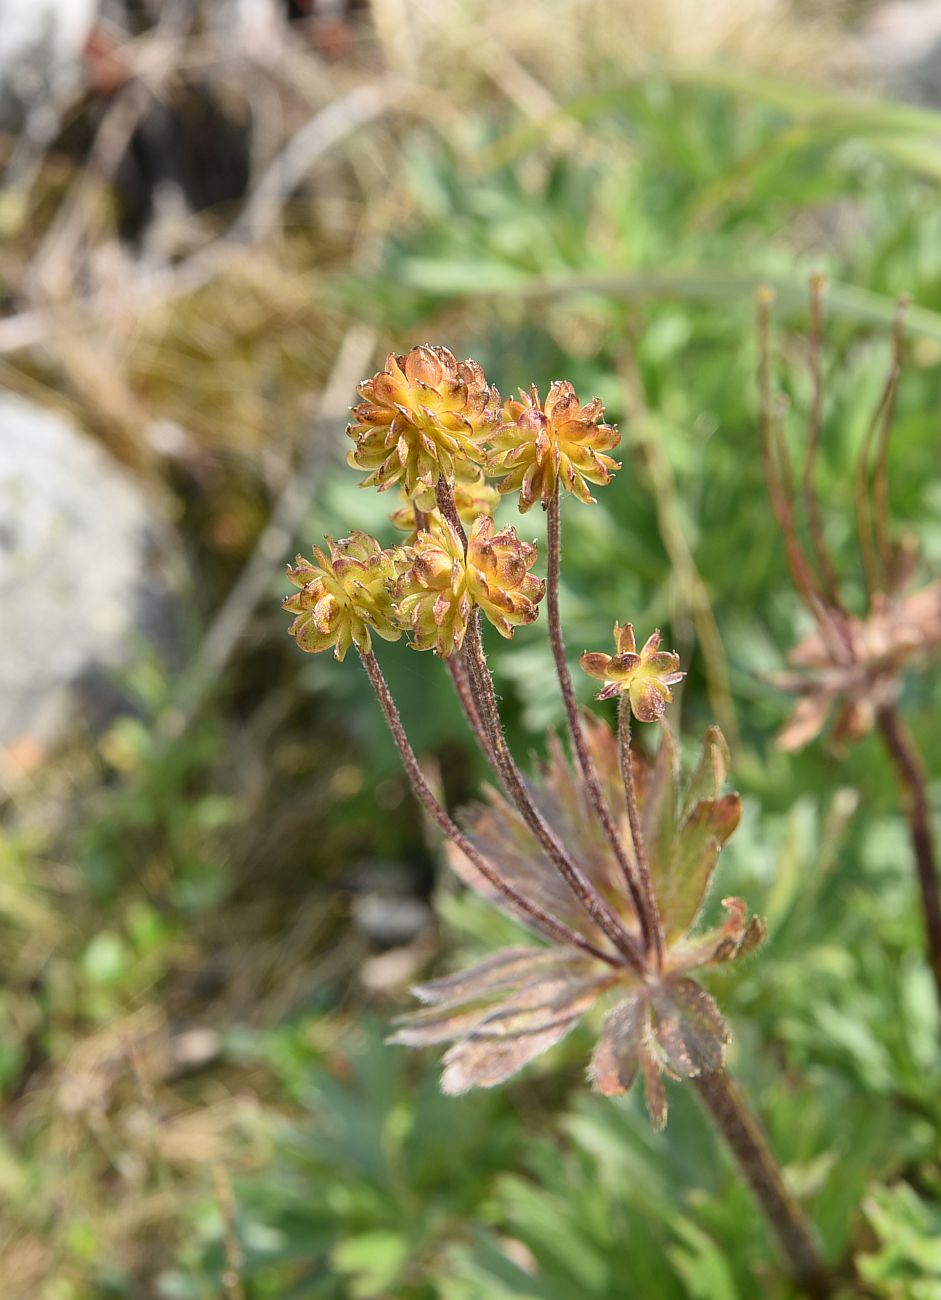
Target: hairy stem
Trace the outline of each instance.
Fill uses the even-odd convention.
[[[880,709],[877,715],[879,729],[902,788],[902,800],[909,826],[921,896],[929,960],[939,1000],[941,1004],[941,897],[939,893],[938,872],[932,835],[926,776],[916,745],[895,704],[891,704]]]
[[[494,868],[452,820],[431,789],[408,739],[397,708],[374,653],[370,651],[360,656],[398,750],[414,793],[426,811],[445,836],[450,839],[480,873],[513,907],[518,914],[531,919],[542,933],[564,944],[573,945],[616,967],[621,963],[515,890]]]
[[[493,765],[494,759],[490,739],[482,721],[462,652],[448,656],[445,661],[461,706],[485,759]]]
[[[629,696],[622,692],[618,706],[618,749],[619,765],[624,788],[628,817],[640,883],[644,896],[645,906],[654,919],[654,941],[657,966],[662,969],[664,952],[664,938],[662,926],[654,894],[643,832],[638,809],[631,751],[631,717]]]
[[[827,1266],[821,1254],[811,1228],[798,1205],[787,1188],[762,1128],[740,1090],[724,1069],[695,1076],[692,1080],[702,1102],[735,1158],[776,1238],[781,1254],[794,1281],[811,1300],[823,1300],[832,1294],[832,1285]]]
[[[475,696],[463,653],[459,652],[446,658],[446,664],[461,706],[485,759],[493,765],[494,759],[490,738],[483,724],[479,706]],[[466,556],[467,539],[451,493],[442,488],[436,491],[436,501],[445,516],[455,529],[462,542]],[[412,502],[417,530],[427,530],[429,516]]]
[[[625,851],[600,784],[595,766],[583,729],[567,661],[559,607],[561,552],[561,505],[558,484],[549,503],[547,521],[548,550],[547,565],[547,604],[549,637],[566,714],[570,739],[582,774],[589,799],[615,854],[627,888],[639,917],[646,949],[654,951],[658,947],[659,919],[651,909]]]
[[[480,631],[479,611],[475,609],[468,624],[462,655],[468,673],[476,707],[487,742],[487,752],[507,795],[517,808],[523,820],[592,920],[639,972],[644,969],[643,959],[634,940],[553,832],[532,800],[524,779],[511,754],[504,731],[491,675],[485,659]],[[455,505],[453,490],[442,475],[436,483],[436,502],[442,515],[452,526],[462,540],[466,556],[467,539]]]
[[[635,941],[554,833],[532,800],[524,779],[509,749],[499,712],[490,672],[485,659],[480,632],[479,612],[475,610],[469,624],[465,641],[465,653],[486,728],[491,738],[494,761],[507,794],[516,806],[526,825],[592,920],[639,972],[645,968]]]

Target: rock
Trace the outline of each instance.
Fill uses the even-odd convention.
[[[433,924],[433,914],[427,903],[414,897],[403,897],[390,894],[368,893],[353,899],[351,911],[355,926],[370,942],[385,948],[393,948],[410,943],[419,935],[430,930]]]
[[[7,130],[16,126],[28,108],[46,99],[59,100],[83,78],[82,53],[96,15],[99,0],[0,0],[0,121]]]
[[[878,78],[890,93],[904,99],[934,106],[941,105],[941,2],[937,0],[893,0],[876,8],[869,17],[863,32],[863,47]]]
[[[3,612],[3,635],[0,639],[0,747],[13,759],[38,758],[80,708],[92,726],[112,711],[120,694],[112,675],[155,639],[171,642],[174,611],[169,579],[175,552],[171,532],[142,487],[100,447],[57,414],[11,395],[0,395],[0,608]]]

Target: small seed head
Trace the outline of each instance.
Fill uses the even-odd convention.
[[[288,577],[299,590],[283,601],[283,608],[296,615],[289,630],[302,650],[316,654],[333,648],[336,658],[341,661],[352,643],[363,654],[371,649],[370,628],[385,640],[396,640],[402,635],[392,597],[395,582],[408,560],[402,550],[383,551],[375,538],[358,531],[337,542],[327,537],[328,554],[319,548],[313,550],[316,564],[298,555],[294,566],[288,566]]]
[[[445,347],[420,345],[403,355],[389,355],[385,369],[363,383],[359,390],[364,401],[352,409],[354,420],[346,431],[356,444],[347,461],[352,467],[367,471],[363,486],[374,485],[382,491],[399,482],[411,496],[421,492],[432,498],[439,474],[453,485],[459,463],[481,464],[484,457],[483,444],[498,420],[499,393],[489,387],[479,363],[471,360],[460,362]]]
[[[571,383],[564,381],[554,381],[543,405],[535,385],[528,393],[520,392],[520,400],[509,400],[504,404],[502,421],[493,439],[487,466],[488,474],[502,478],[500,492],[520,491],[519,509],[525,513],[538,499],[547,507],[559,484],[587,504],[593,501],[587,483],[605,485],[620,465],[605,453],[618,444],[620,435],[613,426],[599,422],[605,413],[597,397],[582,407]]]
[[[614,623],[616,653],[612,655],[596,652],[583,653],[580,662],[584,672],[606,683],[595,698],[605,700],[621,694],[628,694],[632,713],[639,721],[652,722],[663,716],[666,704],[672,701],[671,687],[684,678],[686,672],[680,671],[680,659],[675,653],[659,651],[661,632],[656,630],[637,653],[633,625]]]

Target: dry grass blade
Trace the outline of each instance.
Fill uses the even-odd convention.
[[[351,325],[343,339],[331,376],[320,400],[303,455],[280,495],[245,567],[214,618],[180,688],[176,702],[163,717],[159,725],[162,737],[170,742],[184,733],[210,690],[237,649],[241,637],[255,609],[269,591],[272,569],[286,557],[311,501],[321,471],[329,459],[324,450],[325,440],[345,417],[349,392],[354,390],[361,374],[367,370],[375,345],[374,331],[362,325]]]

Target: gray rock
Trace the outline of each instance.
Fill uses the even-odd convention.
[[[0,746],[7,747],[27,739],[45,748],[80,707],[104,713],[112,706],[117,687],[109,685],[113,672],[161,635],[166,642],[173,609],[169,579],[174,548],[170,531],[140,485],[99,446],[58,415],[11,395],[0,395],[0,606],[3,634],[0,638]]]
[[[82,51],[98,9],[98,0],[0,0],[0,120],[8,129],[15,126],[27,109],[48,100],[57,101],[65,96],[80,82],[82,75]]]
[[[941,2],[937,0],[892,0],[876,7],[870,16],[862,34],[862,44],[877,77],[891,94],[903,99],[933,106],[941,105]]]

